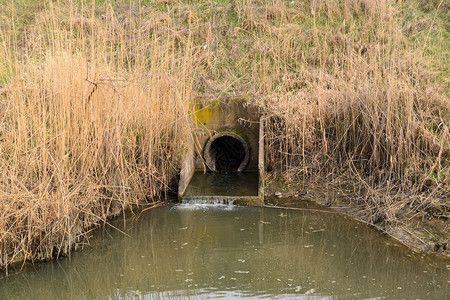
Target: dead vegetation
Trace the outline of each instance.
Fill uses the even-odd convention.
[[[348,8],[343,4],[332,9],[325,5],[314,12],[315,16],[331,20],[341,19],[337,24],[333,22],[314,29],[310,36],[301,37],[311,46],[311,56],[293,48],[295,37],[284,34],[281,38],[290,40],[286,49],[278,53],[286,62],[293,53],[304,55],[285,66],[276,89],[271,88],[263,99],[268,112],[269,123],[268,136],[268,159],[291,180],[338,177],[336,184],[341,185],[357,182],[359,193],[357,199],[364,195],[362,202],[368,220],[379,217],[386,221],[397,221],[397,217],[406,211],[414,215],[425,211],[447,218],[449,213],[450,137],[448,125],[450,118],[450,101],[437,81],[427,58],[419,49],[413,49],[399,25],[397,13],[387,2],[380,2],[374,7],[366,6],[363,1],[350,11],[362,10],[363,20],[345,13]],[[264,68],[266,74],[275,74],[274,70]]]
[[[48,258],[69,253],[72,248],[85,242],[87,229],[124,210],[146,202],[165,190],[178,169],[178,164],[189,130],[189,102],[198,96],[220,99],[224,97],[240,97],[259,104],[267,119],[266,159],[269,165],[289,181],[334,180],[337,185],[354,184],[365,197],[354,198],[369,221],[380,216],[387,222],[405,220],[424,211],[447,218],[449,214],[450,154],[450,105],[443,77],[429,53],[412,42],[409,33],[421,31],[436,32],[429,27],[405,26],[402,13],[403,1],[347,0],[309,0],[295,1],[271,0],[199,1],[150,1],[141,5],[118,1],[95,5],[81,1],[69,1],[68,6],[50,0],[38,8],[33,18],[20,19],[8,8],[1,13],[0,89],[0,265],[5,266],[12,262]]]
[[[38,16],[18,43],[22,45],[20,49],[10,46],[14,75],[8,83],[2,101],[0,139],[0,265],[4,266],[15,261],[38,260],[66,254],[75,246],[84,243],[87,229],[135,205],[154,201],[157,196],[167,190],[168,184],[177,171],[179,158],[183,150],[188,118],[187,114],[192,84],[192,47],[189,35],[165,34],[175,28],[171,19],[156,18],[145,21],[138,12],[118,15],[111,7],[98,16],[91,9],[74,7],[64,8],[50,2],[48,7]]]

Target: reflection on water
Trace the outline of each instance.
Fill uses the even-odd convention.
[[[17,274],[0,280],[0,299],[153,299],[174,298],[178,299],[231,298],[248,297],[252,298],[331,299],[366,298],[445,299],[450,293],[449,261],[425,258],[415,255],[365,226],[338,215],[304,211],[292,211],[263,208],[240,208],[226,209],[196,206],[194,210],[187,206],[168,207],[158,208],[127,222],[125,231],[129,236],[112,229],[105,230],[95,237],[91,248],[74,254],[72,258],[28,267]]]
[[[258,190],[259,178],[257,172],[229,173],[231,174],[222,173],[204,172],[195,172],[185,192],[185,197],[200,196],[258,196]]]

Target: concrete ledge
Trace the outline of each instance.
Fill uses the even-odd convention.
[[[239,205],[246,206],[264,206],[264,201],[258,196],[191,196],[184,196],[182,199],[184,203],[207,204]]]

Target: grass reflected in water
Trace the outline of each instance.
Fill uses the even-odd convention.
[[[128,236],[113,229],[107,229],[97,233],[92,242],[92,248],[75,254],[69,259],[26,267],[20,272],[0,281],[0,299],[106,299],[131,299],[190,298],[194,299],[251,297],[323,299],[373,298],[444,299],[450,292],[448,261],[416,255],[370,228],[339,215],[305,211],[295,211],[276,209],[235,207],[230,210],[204,206],[176,206],[158,208],[133,219],[128,219],[124,230]]]

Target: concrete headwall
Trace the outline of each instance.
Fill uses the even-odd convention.
[[[264,130],[263,122],[258,109],[249,105],[244,101],[233,99],[225,101],[198,101],[193,106],[193,128],[191,145],[186,151],[180,175],[179,190],[179,197],[183,196],[195,171],[206,172],[210,171],[205,163],[204,154],[205,147],[211,138],[222,132],[230,132],[240,136],[246,143],[249,150],[249,159],[248,164],[244,171],[257,172],[259,175],[259,184],[258,195],[256,198],[248,197],[244,197],[237,199],[236,203],[252,205],[260,205],[264,203]]]
[[[194,130],[193,134],[196,154],[194,162],[196,170],[208,170],[204,162],[203,151],[205,146],[210,138],[222,131],[230,131],[242,137],[248,144],[250,152],[250,158],[246,170],[251,171],[258,171],[259,147],[259,114],[256,108],[247,106],[245,102],[233,99],[226,102],[212,101],[195,104],[194,121]]]

